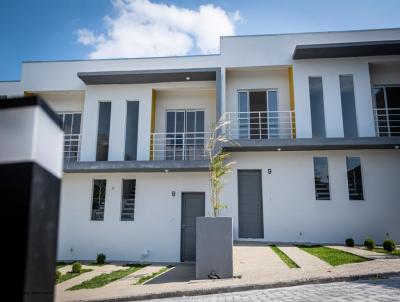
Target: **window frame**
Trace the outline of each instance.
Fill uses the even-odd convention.
[[[314,182],[313,180],[314,186],[314,197],[316,201],[330,201],[334,198],[332,198],[331,185],[330,171],[329,166],[329,157],[327,156],[317,155],[312,157],[313,159],[313,170]],[[328,183],[328,188],[329,198],[325,199],[319,199],[317,198],[317,194],[315,180],[315,166],[314,159],[317,158],[326,158],[327,167]]]
[[[137,179],[135,178],[122,178],[121,181],[121,196],[120,209],[119,214],[120,222],[126,222],[130,223],[135,221],[136,205],[137,187]],[[133,219],[131,220],[123,220],[122,217],[123,199],[123,186],[124,180],[134,180],[135,182],[135,197],[134,204]]]
[[[353,155],[346,155],[345,159],[346,173],[347,192],[347,196],[349,201],[353,201],[358,202],[366,201],[365,188],[364,183],[364,179],[363,174],[364,176],[363,161],[361,160],[361,156]],[[347,158],[358,158],[360,163],[361,184],[362,188],[362,199],[351,199],[350,196],[350,191],[348,181],[348,177]]]
[[[106,207],[107,191],[107,179],[105,178],[93,178],[92,181],[92,186],[90,204],[90,208],[89,215],[90,213],[89,220],[89,221],[94,222],[100,222],[105,221],[105,211]],[[104,195],[104,202],[103,219],[101,220],[96,220],[92,219],[93,207],[93,200],[94,190],[95,180],[105,180],[106,187]]]

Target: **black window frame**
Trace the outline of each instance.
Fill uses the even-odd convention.
[[[355,156],[346,156],[346,171],[348,188],[348,192],[349,200],[361,201],[365,200],[364,188],[363,179],[363,172],[361,160],[361,157]],[[350,175],[349,164],[349,160],[351,160],[352,159],[357,159],[358,161],[358,167],[351,169],[353,172],[352,171]],[[352,177],[356,177],[357,175],[356,176],[357,171],[354,172],[355,168],[359,170],[359,177],[360,179],[358,181],[356,180],[352,182],[351,175],[352,173]],[[360,189],[358,193],[356,192],[351,192],[351,189],[352,185],[356,187],[356,190],[358,185],[359,189]],[[359,196],[358,197],[353,194],[359,194]]]
[[[314,181],[315,199],[318,200],[331,200],[330,180],[329,173],[329,162],[328,157],[324,156],[314,156],[313,159],[314,177]],[[327,170],[322,172],[325,173],[327,177],[327,184],[317,182],[317,166],[323,165],[321,164],[323,164],[326,169]],[[327,196],[320,196],[320,194],[326,194],[326,192],[320,191],[322,192],[318,192],[318,189],[322,189],[321,185],[322,186],[327,186],[327,192]],[[321,161],[319,163],[315,162],[317,161]],[[322,163],[322,159],[325,163]]]
[[[120,221],[129,222],[131,222],[135,220],[136,200],[136,193],[137,183],[136,179],[130,178],[124,178],[123,180],[122,178],[121,189],[121,194]],[[126,200],[127,200],[129,199],[131,200],[130,209],[132,209],[131,218],[125,217],[123,217],[124,205],[126,206]],[[129,196],[128,198],[125,198],[127,191],[126,193],[125,184],[127,182],[133,182],[134,197]],[[129,195],[133,194],[132,193],[132,189],[130,193]]]
[[[93,179],[92,183],[91,204],[90,220],[93,221],[104,221],[105,211],[105,206],[107,190],[107,179]],[[94,209],[95,201],[95,196],[96,182],[99,181],[104,182],[104,193],[103,191],[104,196],[102,199],[101,196],[96,199],[99,204],[97,208],[98,209]],[[97,217],[97,213],[94,211],[102,211],[102,215],[98,219]],[[103,204],[101,204],[101,200],[103,200]]]

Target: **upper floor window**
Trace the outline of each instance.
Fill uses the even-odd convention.
[[[346,157],[347,175],[348,183],[349,199],[352,200],[362,200],[364,199],[363,192],[363,184],[362,177],[361,162],[359,157]]]
[[[312,133],[312,137],[326,137],[324,109],[323,86],[322,77],[309,77],[309,85],[310,103],[311,115]]]
[[[136,180],[134,179],[123,179],[122,188],[122,194],[121,215],[121,221],[133,221],[134,219],[135,206],[136,188]]]
[[[139,108],[139,101],[128,101],[127,104],[126,125],[125,142],[125,154],[124,159],[127,161],[133,161],[137,159],[137,146],[138,130]]]
[[[400,86],[392,85],[390,86],[378,86],[374,87],[373,91],[375,106],[374,112],[375,114],[375,127],[377,136],[400,136]]]
[[[109,141],[110,124],[111,110],[111,102],[99,102],[98,124],[97,143],[96,157],[96,161],[108,161]]]
[[[344,137],[357,137],[358,135],[357,123],[356,112],[355,100],[353,79],[353,75],[340,75],[339,77],[341,98],[341,103],[343,122]]]
[[[319,200],[329,200],[330,198],[329,178],[328,165],[328,161],[327,157],[315,157],[313,158],[314,166],[314,173],[315,189],[316,199]]]
[[[63,125],[64,135],[64,160],[68,162],[72,161],[76,161],[79,159],[80,147],[81,122],[81,116],[82,116],[81,112],[58,112],[57,115],[61,120]]]
[[[93,182],[92,202],[91,213],[91,220],[97,221],[101,221],[104,220],[105,201],[106,191],[106,180],[104,179],[94,179]]]

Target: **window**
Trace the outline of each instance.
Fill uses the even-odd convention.
[[[362,175],[360,158],[358,157],[346,157],[347,173],[349,196],[350,201],[351,200],[362,200],[364,199],[363,192]]]
[[[121,216],[121,221],[133,221],[134,219],[135,204],[136,186],[136,180],[134,179],[123,179],[122,192]]]
[[[138,126],[139,105],[139,101],[128,101],[127,104],[126,126],[125,149],[125,154],[124,159],[127,161],[135,161],[137,158],[137,148]]]
[[[104,179],[96,179],[94,180],[93,181],[93,188],[92,203],[91,216],[91,220],[96,221],[100,221],[104,220],[105,199],[106,191],[106,180]]]
[[[61,120],[63,125],[64,135],[64,161],[69,162],[74,162],[78,161],[80,149],[80,143],[81,121],[81,112],[58,112],[57,115]]]
[[[325,126],[324,107],[323,92],[322,77],[310,77],[309,80],[310,105],[311,111],[312,133],[312,137],[326,137]]]
[[[340,75],[339,78],[340,84],[341,100],[341,104],[343,121],[344,137],[357,137],[358,135],[356,114],[355,99],[354,92],[353,75]]]
[[[111,106],[111,102],[100,102],[99,105],[98,131],[97,140],[97,144],[96,161],[108,161],[109,140],[110,124]]]
[[[316,199],[319,200],[330,200],[329,176],[328,167],[328,161],[327,157],[315,157],[313,158],[314,166],[314,173],[315,189]]]

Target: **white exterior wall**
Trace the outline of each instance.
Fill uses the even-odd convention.
[[[23,95],[23,91],[21,86],[21,82],[19,81],[0,81],[0,95],[5,95],[8,97],[22,96]]]
[[[370,66],[371,82],[374,85],[399,85],[400,83],[400,62],[388,62],[390,63],[373,64]]]
[[[59,112],[65,112],[72,111],[83,112],[84,106],[84,99],[85,97],[84,92],[63,92],[61,93],[43,93],[39,94],[50,106],[54,111]]]
[[[160,262],[180,262],[181,192],[205,192],[206,214],[211,212],[209,205],[209,184],[207,172],[185,173],[143,173],[73,174],[64,175],[62,184],[59,231],[58,259],[67,260],[94,260],[97,253],[104,252],[109,260],[114,260]],[[129,179],[136,179],[136,192],[134,221],[120,221],[122,178]],[[92,183],[94,179],[107,179],[104,221],[91,221]],[[151,251],[147,257],[142,257],[147,250]],[[172,196],[172,190],[176,193],[175,197]]]
[[[297,138],[312,138],[311,121],[310,96],[309,91],[309,77],[318,76],[322,76],[325,119],[326,137],[344,137],[339,78],[339,75],[353,75],[354,90],[358,133],[360,137],[370,137],[375,136],[371,90],[368,61],[364,59],[346,58],[342,59],[304,60],[294,62],[294,81],[296,121]]]
[[[263,69],[249,70],[227,70],[226,85],[226,96],[227,102],[226,107],[226,111],[233,112],[238,112],[238,90],[268,89],[278,89],[278,111],[286,111],[290,110],[289,81],[288,72],[287,68],[276,70],[272,70],[264,68]]]
[[[344,151],[263,152],[234,153],[232,159],[236,164],[231,175],[227,177],[222,200],[229,206],[223,211],[223,216],[232,216],[234,223],[234,238],[238,240],[238,202],[237,169],[262,169],[262,186],[264,229],[264,241],[287,242],[343,243],[345,239],[351,237],[358,243],[362,243],[367,236],[373,238],[380,244],[388,232],[390,238],[400,242],[400,222],[398,218],[400,211],[400,189],[398,182],[400,175],[400,154],[398,150],[350,150]],[[346,169],[346,156],[356,156],[361,158],[364,197],[364,201],[349,200]],[[328,156],[328,167],[329,171],[331,200],[315,200],[313,156]],[[272,170],[272,174],[268,174],[268,169]]]
[[[199,90],[193,89],[187,90],[157,91],[155,132],[164,133],[166,132],[166,114],[167,110],[197,109],[205,110],[204,132],[210,131],[212,123],[216,121],[216,103],[215,86],[213,90],[203,89]]]

